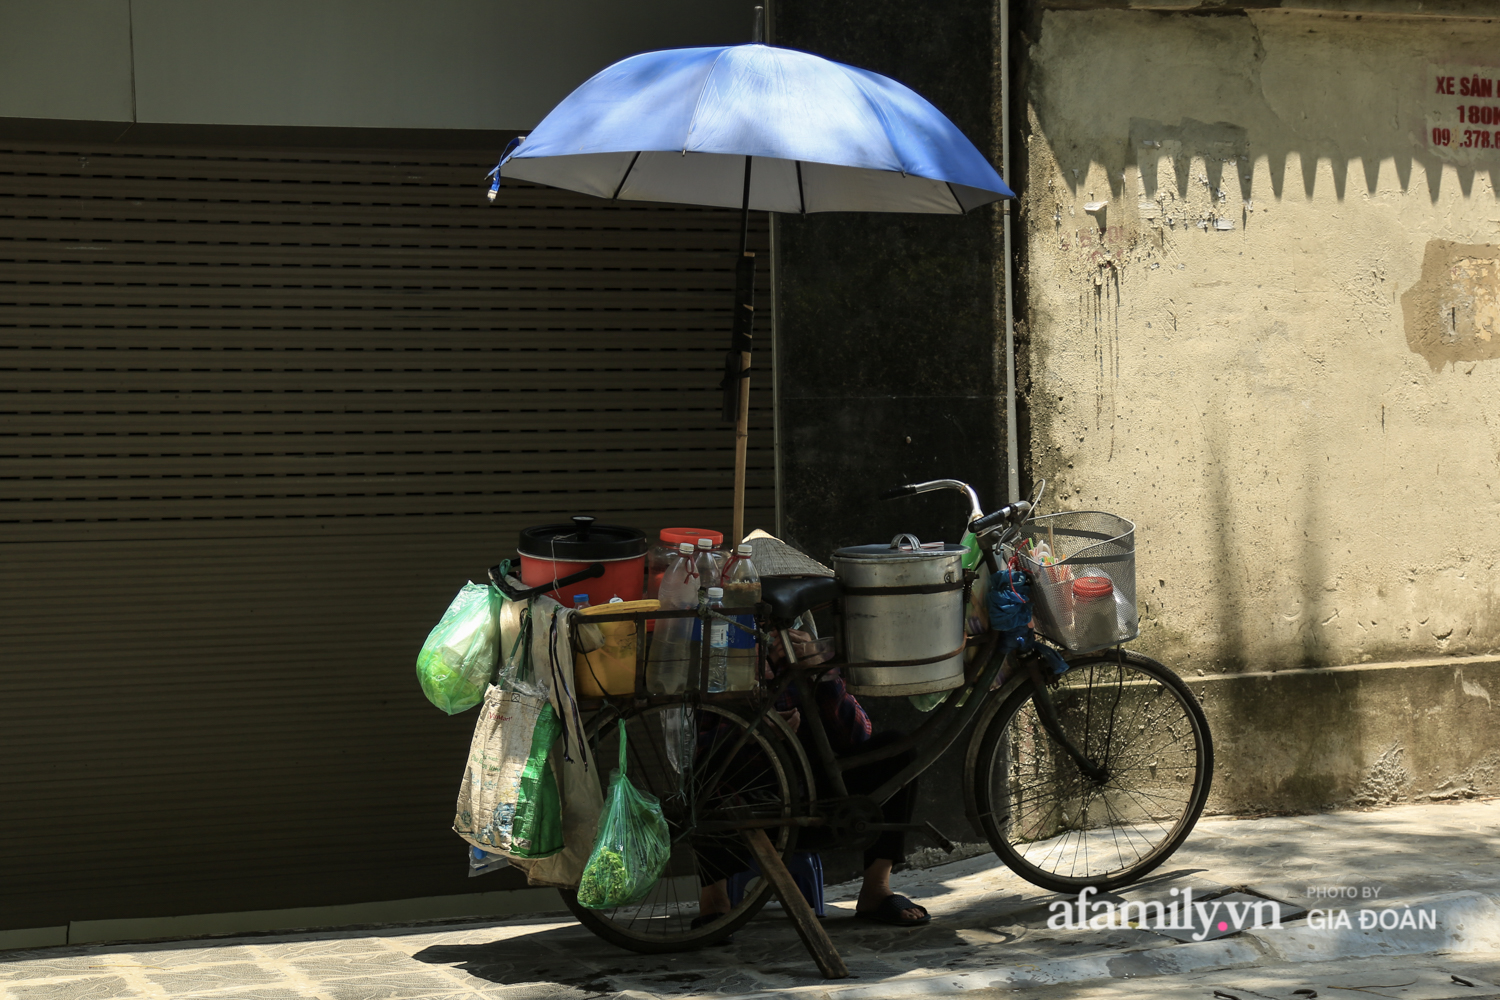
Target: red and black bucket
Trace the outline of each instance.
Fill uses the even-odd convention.
[[[567,606],[572,606],[575,594],[587,594],[589,605],[606,603],[614,596],[628,602],[641,599],[644,590],[647,543],[645,532],[633,528],[595,523],[595,519],[587,516],[573,516],[570,523],[537,526],[521,530],[518,547],[521,580],[528,587],[537,587],[584,570],[597,562],[605,568],[602,576],[545,593]]]

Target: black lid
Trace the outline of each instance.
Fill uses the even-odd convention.
[[[572,518],[572,523],[535,526],[521,531],[518,546],[519,553],[532,557],[570,562],[623,559],[643,555],[647,548],[646,535],[640,530],[622,526],[597,524],[592,517],[579,515]]]

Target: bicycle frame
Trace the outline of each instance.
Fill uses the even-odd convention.
[[[955,691],[916,731],[878,750],[840,757],[834,754],[820,725],[814,732],[814,740],[824,772],[834,784],[837,797],[847,797],[841,776],[845,771],[899,755],[917,745],[925,748],[905,767],[867,796],[880,805],[927,769],[949,750],[974,719],[1024,685],[1030,685],[1040,720],[1050,736],[1092,780],[1104,782],[1109,776],[1063,732],[1035,657],[1025,656],[1024,669],[1016,669],[997,687],[993,684],[1006,665],[1019,659],[1011,652],[996,661],[994,654],[998,641],[997,633],[989,633],[981,639],[983,645],[972,682]],[[817,718],[809,685],[798,685],[801,713]],[[820,674],[831,666],[820,664],[804,671],[816,679],[815,668]]]

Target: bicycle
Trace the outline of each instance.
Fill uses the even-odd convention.
[[[971,734],[963,768],[967,814],[1000,858],[1020,877],[1050,891],[1109,890],[1137,881],[1163,863],[1187,838],[1202,811],[1212,781],[1213,746],[1204,713],[1189,689],[1167,666],[1121,647],[1064,656],[1065,672],[1057,673],[1045,638],[1018,645],[995,631],[972,637],[974,651],[961,684],[914,732],[871,752],[835,756],[813,700],[815,679],[840,661],[799,667],[788,633],[799,618],[837,603],[843,588],[835,578],[766,578],[762,582],[762,603],[754,609],[722,609],[723,616],[755,612],[762,656],[772,633],[779,634],[789,663],[755,692],[707,694],[708,660],[704,654],[697,692],[674,696],[648,695],[639,662],[635,692],[579,704],[596,710],[584,729],[597,761],[616,759],[619,721],[626,722],[630,780],[660,798],[674,842],[672,858],[653,892],[636,904],[607,911],[585,909],[571,890],[561,890],[565,902],[582,924],[607,941],[637,952],[658,953],[701,947],[723,939],[754,917],[772,890],[767,879],[754,880],[726,914],[696,927],[699,886],[723,877],[745,853],[746,831],[762,830],[783,860],[795,852],[799,831],[822,826],[825,840],[857,850],[891,828],[924,832],[950,851],[953,846],[930,824],[883,823],[879,805],[935,763],[967,730]],[[898,487],[887,498],[949,488],[966,493],[970,503],[969,533],[991,575],[1006,565],[1045,489],[1044,481],[1032,497],[984,515],[974,489],[954,479]],[[842,777],[850,768],[909,752],[912,761],[868,795],[848,795]],[[796,695],[820,768],[773,705],[799,675]],[[700,609],[651,613],[652,618],[698,615],[707,623],[717,612]],[[636,621],[641,651],[645,649],[645,614]],[[830,788],[820,790],[814,773],[824,775]]]

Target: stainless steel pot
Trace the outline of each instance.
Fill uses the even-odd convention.
[[[845,655],[850,665],[842,671],[849,690],[855,694],[901,696],[950,690],[963,684],[964,659],[962,546],[951,544],[926,548],[912,535],[899,535],[890,543],[841,548],[832,557],[835,571],[844,588]]]

